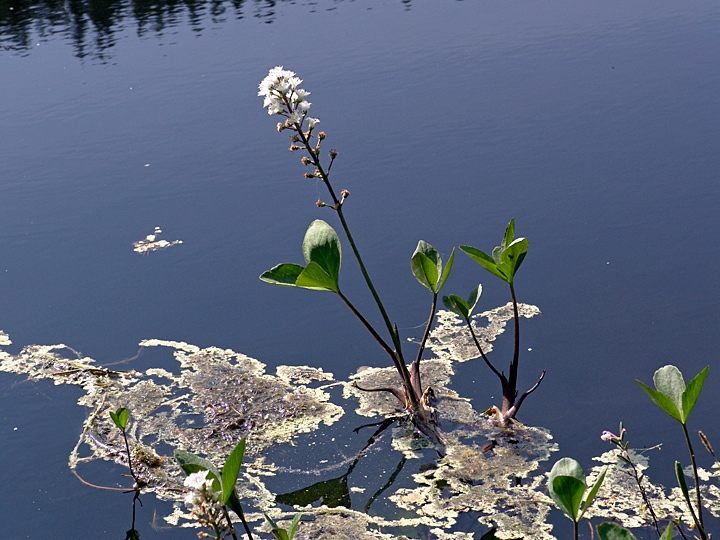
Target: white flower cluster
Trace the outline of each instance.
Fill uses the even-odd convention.
[[[193,473],[187,476],[184,482],[185,487],[191,489],[185,498],[185,503],[200,514],[205,514],[214,517],[218,515],[222,507],[222,492],[214,491],[212,478],[208,478],[208,470]]]
[[[260,83],[258,95],[265,98],[263,106],[268,108],[268,115],[278,114],[286,116],[291,124],[302,124],[306,116],[311,103],[305,99],[310,93],[299,87],[302,81],[293,71],[284,70],[282,66],[277,66],[270,70],[268,74]],[[307,117],[309,128],[312,129],[319,119]]]

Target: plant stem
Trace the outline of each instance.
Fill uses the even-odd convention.
[[[126,433],[124,429],[122,431],[124,438],[128,459],[128,464],[131,475],[135,481],[136,485],[140,485],[137,477],[134,471],[133,470],[131,460],[131,455],[129,447],[129,445]]]
[[[698,512],[698,518],[700,525],[703,538],[705,538],[702,511],[702,506],[698,474],[694,452],[686,425],[685,423],[681,423],[690,454],[694,478]]]
[[[430,315],[421,341],[415,361],[411,365],[411,381],[418,395],[422,396],[422,387],[420,375],[420,364],[426,343],[431,329],[435,314],[437,305],[437,299],[438,293],[434,291]]]
[[[510,366],[508,380],[509,392],[510,406],[514,405],[517,394],[517,377],[519,357],[520,343],[519,312],[513,282],[509,283],[512,298],[514,315],[514,347],[513,360]]]
[[[574,540],[578,540],[578,522],[574,520],[573,521],[573,528]]]
[[[296,123],[295,128],[319,173],[330,195],[344,231],[368,287],[380,311],[395,348],[393,356],[393,361],[401,375],[407,393],[414,411],[422,414],[417,397],[412,387],[411,378],[404,360],[399,337],[390,320],[371,279],[350,231],[342,210],[342,201],[338,199],[333,189],[328,176],[319,159],[319,153],[310,144],[309,138],[304,133],[301,125]],[[365,321],[366,328],[371,329],[370,325]],[[353,309],[354,314],[358,315],[358,311]],[[373,330],[374,337],[378,334]]]
[[[483,359],[488,366],[493,372],[501,381],[503,386],[507,383],[505,376],[498,371],[490,362],[484,353],[481,345],[475,334],[470,320],[466,319],[471,335]]]

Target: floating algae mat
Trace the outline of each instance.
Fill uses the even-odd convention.
[[[436,449],[403,419],[396,399],[386,392],[364,392],[355,387],[380,388],[398,384],[395,368],[361,368],[346,381],[336,380],[332,374],[310,366],[278,366],[274,375],[266,372],[266,364],[237,352],[213,347],[203,349],[183,342],[146,340],[139,345],[163,349],[174,358],[175,368],[124,372],[107,369],[63,345],[25,347],[17,356],[0,350],[0,371],[25,374],[32,380],[51,379],[57,384],[75,384],[86,391],[77,402],[89,412],[77,444],[69,457],[69,467],[82,477],[84,463],[105,459],[126,466],[127,457],[122,436],[107,413],[123,406],[130,410],[129,438],[134,467],[146,490],[173,503],[174,512],[164,518],[173,525],[196,526],[183,502],[183,475],[171,456],[175,448],[185,449],[221,465],[240,439],[246,437],[246,454],[238,485],[247,518],[257,528],[263,526],[262,511],[282,521],[300,510],[305,518],[295,538],[303,540],[422,538],[441,540],[468,540],[479,537],[491,527],[497,527],[496,538],[554,538],[547,518],[553,506],[546,491],[546,476],[557,448],[547,430],[516,424],[504,430],[450,388],[454,363],[475,357],[459,318],[442,311],[428,347],[437,357],[422,361],[424,386],[433,386],[445,447]],[[598,516],[615,518],[628,527],[647,527],[650,521],[625,471],[612,467],[591,511]],[[503,330],[513,311],[504,306],[475,317],[476,330],[489,345]],[[675,491],[667,495],[661,487],[646,483],[651,499],[662,516],[684,516],[683,502]],[[374,422],[366,446],[351,450],[349,428],[364,422]],[[705,487],[713,514],[718,515],[719,490],[713,485]],[[525,305],[520,313],[528,318],[540,313],[536,307]],[[715,484],[720,470],[702,473]],[[0,331],[0,346],[10,345],[10,337]],[[613,452],[597,459],[615,464]],[[389,463],[393,472],[373,470]],[[352,473],[359,468],[372,474]],[[365,506],[354,504],[363,497]]]

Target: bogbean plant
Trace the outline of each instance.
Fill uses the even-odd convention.
[[[414,359],[408,369],[397,325],[390,318],[371,279],[345,217],[344,206],[350,193],[344,189],[338,195],[331,181],[331,171],[338,153],[331,149],[326,167],[321,158],[320,148],[327,135],[323,132],[315,133],[319,119],[307,115],[311,104],[307,100],[308,92],[298,86],[303,82],[294,73],[279,66],[272,69],[259,85],[259,92],[270,115],[279,115],[285,119],[277,124],[278,132],[289,131],[291,140],[290,151],[302,153],[301,162],[313,170],[304,174],[306,179],[317,179],[323,183],[329,195],[329,202],[318,200],[316,205],[321,208],[328,208],[336,214],[371,295],[380,313],[389,339],[382,337],[380,333],[341,291],[339,283],[342,250],[339,236],[329,224],[321,220],[314,221],[307,230],[302,245],[305,265],[287,263],[278,265],[261,275],[260,279],[270,284],[330,292],[338,296],[358,319],[390,358],[400,378],[401,386],[362,390],[388,392],[395,396],[419,430],[433,441],[442,444],[443,440],[437,429],[437,418],[432,404],[433,390],[423,387],[420,366],[423,353],[436,313],[438,295],[446,282],[454,262],[454,248],[445,265],[436,248],[421,240],[411,258],[411,270],[417,281],[432,293],[430,313],[425,330]],[[517,385],[519,346],[519,315],[513,282],[513,278],[528,249],[527,239],[514,239],[514,221],[510,221],[501,244],[490,256],[475,248],[463,245],[461,249],[485,268],[509,284],[514,310],[515,349],[508,375],[500,372],[488,361],[480,344],[476,342],[484,361],[501,380],[503,395],[502,409],[498,409],[498,418],[503,425],[515,417],[523,401],[539,384],[542,378],[518,399]],[[462,316],[469,323],[470,312],[477,302],[481,290],[478,286],[472,293],[469,303],[456,296],[443,297],[444,305]]]
[[[676,460],[674,467],[678,484],[700,540],[708,540],[711,536],[706,533],[703,522],[702,501],[695,455],[687,427],[687,421],[696,404],[703,387],[709,368],[705,368],[686,385],[679,369],[671,364],[657,370],[653,377],[654,389],[636,379],[637,384],[645,391],[655,404],[672,418],[680,423],[690,455],[695,491],[695,502],[691,499],[682,465]],[[594,498],[604,478],[605,468],[600,474],[597,481],[586,497],[583,511],[579,510],[586,488],[583,472],[578,463],[569,458],[563,458],[555,464],[549,475],[548,486],[549,493],[559,508],[574,521],[574,538],[577,539],[577,525]],[[601,439],[617,445],[617,459],[629,466],[629,471],[650,514],[653,526],[660,540],[670,540],[672,536],[673,524],[682,537],[686,538],[680,527],[680,519],[670,520],[662,535],[657,516],[643,484],[644,476],[638,469],[629,450],[629,443],[625,439],[626,429],[620,423],[619,436],[607,430],[602,433]],[[602,523],[597,529],[600,540],[635,540],[634,534],[615,523]],[[716,462],[714,450],[701,430],[699,437]]]

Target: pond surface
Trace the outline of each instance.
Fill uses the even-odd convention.
[[[720,262],[720,154],[717,141],[720,122],[720,4],[709,0],[582,4],[575,2],[318,2],[0,3],[3,151],[0,161],[0,327],[13,342],[3,348],[14,355],[28,344],[63,344],[107,366],[136,356],[141,340],[155,338],[237,351],[274,367],[311,365],[345,380],[361,366],[386,367],[386,357],[340,302],[328,294],[271,287],[256,277],[279,262],[300,262],[303,232],[313,219],[335,217],[314,205],[324,186],[302,178],[303,168],[257,96],[257,83],[277,64],[296,71],[311,94],[312,110],[339,156],[333,167],[337,186],[352,193],[344,209],[374,279],[404,337],[420,338],[431,300],[409,272],[409,258],[421,238],[447,256],[454,245],[471,244],[487,251],[497,244],[510,217],[531,247],[515,282],[519,300],[538,306],[543,314],[523,322],[521,387],[531,386],[543,368],[548,375],[519,414],[524,424],[547,428],[560,448],[556,456],[574,456],[588,470],[592,458],[610,449],[598,436],[623,420],[634,448],[664,444],[653,457],[654,478],[671,487],[673,459],[687,460],[678,428],[650,403],[633,380],[651,381],[655,369],[673,362],[688,378],[710,364],[707,385],[689,424],[719,446],[717,342],[720,295],[715,274]],[[66,464],[89,412],[76,405],[81,389],[5,374],[0,377],[3,483],[6,538],[67,537],[121,538],[132,522],[130,497],[81,485]],[[483,285],[480,311],[504,305],[510,298],[502,283],[460,255],[444,292],[464,295],[480,281]],[[480,411],[500,400],[498,380],[478,361],[457,364],[451,387]],[[195,532],[164,529],[168,505],[148,496],[136,519],[142,538],[194,538]],[[374,323],[382,323],[348,256],[341,277],[344,291]],[[361,449],[370,434],[350,431],[368,421],[349,410],[332,434]],[[124,485],[123,468],[98,461],[84,474],[93,484]],[[172,368],[172,358],[150,348],[117,369]],[[141,255],[132,246],[158,228],[162,239],[183,243]],[[374,454],[386,481],[402,457],[398,454]],[[493,354],[503,366],[513,343],[508,333],[497,340]],[[313,469],[314,449],[291,456]],[[711,463],[703,449],[695,449],[708,468]],[[456,529],[475,533],[472,522]]]

